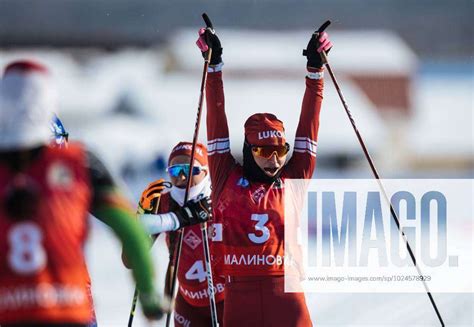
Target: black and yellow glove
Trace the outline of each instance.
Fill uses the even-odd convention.
[[[145,213],[151,213],[156,211],[159,203],[159,198],[161,197],[161,193],[167,188],[171,188],[172,187],[171,183],[164,180],[164,179],[160,179],[151,183],[147,187],[142,193],[139,203],[138,213],[142,214]]]

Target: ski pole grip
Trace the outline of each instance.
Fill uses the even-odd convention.
[[[213,27],[213,25],[210,19],[206,13],[204,13],[203,12],[202,17],[206,25],[206,29],[210,31],[209,32],[213,34],[215,33]],[[207,31],[205,36],[206,38],[206,42],[209,47],[212,48],[212,42],[208,32],[207,34]],[[210,60],[210,57],[209,58]]]
[[[317,31],[318,34],[322,33],[331,23],[330,19],[329,21],[328,19],[326,22],[321,25]]]
[[[206,13],[204,13],[203,12],[202,17],[205,23],[207,28],[209,28],[213,29],[213,25],[211,21]]]
[[[320,34],[325,31],[325,29],[332,23],[330,22],[332,21],[328,20],[320,26],[316,33],[318,36],[316,37],[319,37]],[[327,55],[325,51],[322,51],[320,54],[322,59],[322,63],[325,65],[328,64]]]
[[[328,20],[320,26],[318,30],[317,30],[313,33],[313,37],[314,37],[318,38],[321,33],[332,23],[330,22],[332,21]],[[305,48],[302,53],[304,55],[302,56],[307,56],[307,51]],[[323,57],[323,63],[326,63],[327,61],[324,55]]]

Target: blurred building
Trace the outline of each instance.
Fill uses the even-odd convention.
[[[0,4],[0,65],[20,57],[34,57],[46,63],[55,74],[61,94],[62,117],[72,134],[97,148],[110,164],[128,172],[146,167],[158,157],[165,157],[175,142],[192,137],[202,60],[194,45],[197,27],[202,25],[201,12],[208,12],[223,39],[227,98],[234,154],[240,154],[243,138],[242,125],[247,116],[256,111],[273,111],[285,121],[289,135],[294,134],[303,90],[304,62],[301,52],[308,40],[308,33],[329,17],[332,21],[330,32],[336,46],[330,53],[330,60],[361,132],[382,169],[395,176],[400,171],[413,171],[430,169],[474,171],[472,96],[474,85],[472,62],[472,1],[458,0],[455,5],[441,0],[388,0],[357,2],[348,0],[296,1],[262,1],[240,0],[229,2],[163,1],[87,0],[66,2],[58,0],[28,1],[2,0]],[[356,139],[331,82],[327,77],[320,138],[320,166],[343,168],[366,165]],[[203,127],[200,140],[206,140]]]
[[[462,59],[472,55],[472,21],[473,3],[469,0],[446,1],[442,0],[367,0],[363,1],[343,0],[320,0],[316,2],[311,0],[274,0],[270,1],[240,0],[227,1],[215,0],[200,1],[188,0],[167,1],[163,0],[73,0],[69,1],[57,0],[27,1],[4,0],[0,2],[0,47],[11,46],[66,46],[102,47],[110,49],[133,45],[140,46],[147,46],[158,43],[172,36],[177,28],[201,26],[201,12],[207,12],[216,25],[220,27],[279,31],[315,28],[325,20],[330,18],[333,22],[332,30],[353,30],[381,29],[393,31],[400,35],[420,57],[437,59],[448,58]]]

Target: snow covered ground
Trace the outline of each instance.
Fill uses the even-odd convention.
[[[317,326],[438,326],[437,319],[426,294],[369,294],[347,293],[333,294],[318,293],[306,295],[307,301],[313,323]],[[128,320],[134,287],[130,274],[121,264],[119,245],[109,230],[100,223],[94,223],[87,249],[87,255],[98,322],[100,326],[125,326]],[[474,294],[457,294],[444,293],[433,295],[447,326],[472,326],[474,322],[473,312],[474,302]],[[167,261],[167,255],[163,239],[159,238],[152,251],[156,263],[158,280],[163,282]],[[134,322],[134,326],[164,326],[164,320],[150,324],[145,320],[139,310]]]

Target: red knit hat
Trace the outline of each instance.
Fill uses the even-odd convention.
[[[49,74],[49,70],[45,66],[38,62],[30,60],[19,60],[11,63],[6,66],[4,70],[4,75],[6,75],[14,71],[22,73],[31,73],[36,72],[45,74]]]
[[[284,145],[286,142],[285,132],[283,124],[275,115],[268,113],[258,113],[249,117],[246,122],[244,126],[245,130],[245,137],[248,143],[252,145],[264,146],[269,145]]]
[[[173,148],[169,157],[168,164],[169,165],[173,158],[180,155],[184,155],[191,156],[192,147],[192,143],[188,142],[180,142]],[[195,150],[195,159],[199,162],[201,166],[208,166],[208,161],[207,150],[205,146],[201,143],[197,143]]]

